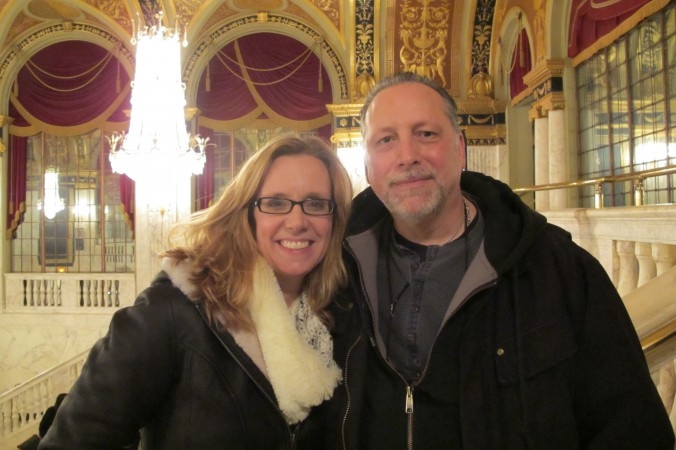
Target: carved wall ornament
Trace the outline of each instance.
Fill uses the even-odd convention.
[[[355,7],[355,82],[352,97],[352,101],[358,101],[363,99],[375,82],[374,63],[375,53],[374,34],[375,30],[374,19],[374,11],[373,2],[368,0],[357,0]]]
[[[488,73],[490,58],[490,47],[493,28],[492,27],[496,0],[477,0],[474,22],[472,48],[472,75],[482,72]]]
[[[448,53],[446,44],[450,17],[449,1],[418,0],[420,1],[405,0],[400,10],[401,25],[399,33],[402,45],[399,52],[400,61],[402,70],[417,73],[433,79],[437,78],[443,87],[447,84],[445,69]]]
[[[481,97],[488,97],[493,98],[493,89],[492,78],[486,72],[480,72],[474,75],[473,75],[470,81],[470,86],[468,94],[468,98]]]

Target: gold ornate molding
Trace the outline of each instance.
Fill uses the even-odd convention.
[[[332,143],[339,147],[351,147],[353,142],[362,142],[360,114],[363,103],[347,103],[345,104],[327,104],[326,107],[333,117],[333,133],[330,139]]]
[[[377,46],[375,44],[375,10],[372,2],[365,0],[359,0],[354,4],[355,30],[355,45],[354,52],[355,76],[351,98],[351,102],[358,102],[364,99],[368,92],[375,83],[375,66],[374,61],[376,57]]]
[[[0,115],[0,126],[3,126],[12,124],[14,120],[14,118],[10,116],[6,115]]]
[[[470,87],[468,93],[468,98],[482,97],[486,97],[493,98],[493,85],[491,76],[484,72],[479,72],[472,76],[470,83]]]
[[[483,114],[487,115],[504,114],[506,107],[505,101],[493,99],[489,97],[482,97],[476,96],[465,100],[463,99],[456,100],[458,111],[460,115],[475,114]]]
[[[464,132],[468,145],[472,146],[481,145],[500,145],[505,144],[507,132],[505,122],[505,116],[506,102],[497,100],[484,96],[478,96],[465,100],[461,100],[457,101],[460,125]]]

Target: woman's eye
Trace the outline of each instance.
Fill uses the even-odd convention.
[[[285,203],[283,200],[279,199],[272,198],[270,199],[266,199],[265,202],[265,207],[272,209],[279,209],[285,207]]]

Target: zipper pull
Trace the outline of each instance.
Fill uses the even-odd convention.
[[[405,407],[405,413],[410,414],[414,413],[413,412],[413,391],[411,387],[407,386],[406,392]]]

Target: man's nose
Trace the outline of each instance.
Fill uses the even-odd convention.
[[[403,137],[399,139],[398,154],[399,152],[399,160],[401,164],[409,165],[418,161],[420,157],[418,144],[413,137]]]

